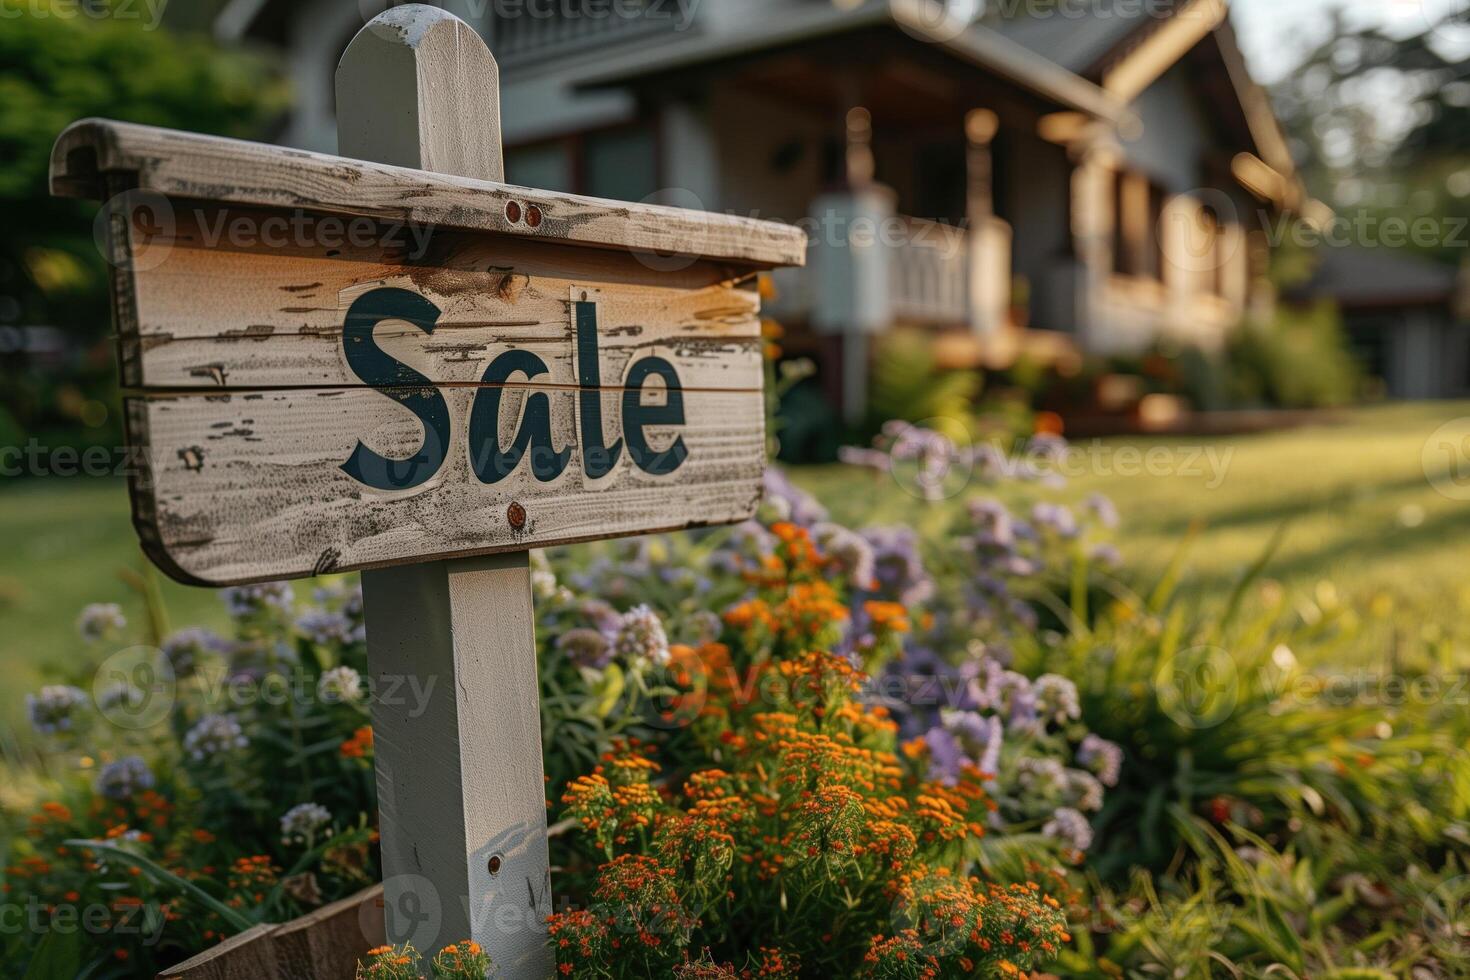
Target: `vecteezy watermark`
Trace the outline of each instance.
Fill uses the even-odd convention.
[[[27,895],[24,902],[7,902],[0,905],[0,936],[56,934],[61,935],[87,934],[93,936],[138,937],[143,946],[152,946],[160,940],[167,921],[165,910],[155,903],[117,901],[111,904],[100,903],[42,902],[38,896]]]
[[[1182,20],[1192,17],[1212,16],[1213,6],[1188,0],[892,0],[892,8],[899,27],[918,39],[938,43],[950,42],[981,19],[1001,21],[1022,19],[1037,20],[1060,19],[1079,22],[1098,22],[1172,18]],[[858,7],[863,0],[833,0],[840,7]]]
[[[1223,648],[1201,645],[1177,651],[1162,658],[1155,676],[1155,692],[1160,707],[1176,724],[1189,729],[1208,729],[1220,725],[1233,714],[1239,699],[1240,677],[1234,657]]]
[[[1260,215],[1267,242],[1274,249],[1288,243],[1303,248],[1331,247],[1388,248],[1470,248],[1470,218],[1446,215],[1409,217],[1379,214],[1363,209],[1335,212],[1330,220],[1314,222],[1296,220],[1289,215]]]
[[[1443,424],[1430,435],[1421,449],[1421,466],[1426,479],[1437,492],[1451,500],[1464,501],[1470,500],[1470,417],[1460,417]]]
[[[1441,675],[1380,673],[1364,669],[1346,672],[1294,674],[1276,686],[1275,695],[1279,703],[1337,708],[1356,707],[1394,708],[1413,707],[1449,707],[1470,708],[1470,674],[1455,672]]]
[[[142,30],[151,31],[159,28],[168,0],[13,0],[0,6],[0,20],[13,20],[22,18],[66,20],[86,17],[95,20],[142,21]]]
[[[443,922],[443,905],[437,889],[428,878],[410,874],[391,875],[385,879],[381,898],[365,900],[359,908],[359,923],[365,936],[373,936],[384,927],[392,942],[411,945],[418,949],[436,949]]]
[[[435,229],[431,226],[402,220],[312,213],[300,209],[268,211],[210,206],[185,206],[157,193],[144,190],[127,190],[108,199],[94,221],[94,241],[100,253],[114,266],[140,272],[159,268],[181,244],[192,247],[340,252],[351,249],[359,252],[390,251],[399,261],[418,261],[426,255]]]
[[[137,448],[100,446],[78,447],[67,445],[47,446],[32,437],[23,445],[0,445],[0,477],[85,477],[129,476],[146,471],[147,459],[144,450]]]
[[[608,24],[612,22],[640,22],[663,26],[678,31],[687,31],[694,22],[702,0],[458,0],[451,8],[458,14],[477,24],[489,24],[492,19],[499,25],[521,21],[548,24],[552,22],[585,22]],[[359,12],[366,23],[396,5],[394,0],[359,0]]]
[[[98,668],[93,677],[93,698],[100,715],[117,728],[127,730],[144,730],[164,721],[171,713],[177,697],[177,680],[169,662],[155,647],[137,646],[111,654]]]
[[[1219,489],[1227,477],[1235,452],[1233,447],[1220,448],[1214,445],[1187,446],[1183,445],[1143,447],[1128,445],[1113,445],[1096,438],[1088,443],[1074,443],[1048,452],[1047,465],[1060,476],[1073,479],[1088,476],[1136,477],[1141,476],[1204,479],[1206,490]]]

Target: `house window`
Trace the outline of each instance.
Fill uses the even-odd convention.
[[[652,123],[611,128],[513,148],[506,152],[507,181],[520,185],[626,201],[644,201],[659,189],[658,144]]]
[[[1145,175],[1130,171],[1119,171],[1114,186],[1114,271],[1120,275],[1156,280],[1162,279],[1163,251],[1161,224],[1168,193]]]

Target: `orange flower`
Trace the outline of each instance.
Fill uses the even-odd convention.
[[[901,604],[881,601],[866,601],[863,607],[875,628],[902,633],[910,632],[911,626],[906,610]]]
[[[361,726],[349,738],[342,743],[340,750],[342,756],[348,758],[364,758],[373,750],[373,732],[371,726]]]

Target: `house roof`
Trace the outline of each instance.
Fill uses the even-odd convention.
[[[1104,16],[1100,5],[1073,13],[1066,13],[1067,4],[1058,4],[1056,16],[1037,17],[1026,14],[994,17],[984,22],[994,32],[1077,75],[1092,77],[1106,56],[1126,40],[1131,34],[1157,19],[1150,16],[1142,3],[1135,5],[1121,5],[1121,9],[1111,10]]]
[[[1353,247],[1327,247],[1320,250],[1321,261],[1313,276],[1306,282],[1287,291],[1288,298],[1299,302],[1330,298],[1345,309],[1440,305],[1454,302],[1458,289],[1458,275],[1455,269],[1428,259],[1404,254],[1400,249]]]
[[[1140,90],[1168,68],[1187,59],[1230,139],[1278,173],[1284,190],[1278,203],[1292,209],[1305,199],[1287,144],[1264,91],[1250,79],[1228,16],[1228,0],[1142,0],[1136,3],[1078,4],[1059,0],[1042,15],[1015,11],[990,15],[962,30],[929,31],[920,25],[915,0],[860,0],[856,3],[793,2],[779,16],[751,17],[732,31],[688,32],[675,39],[608,49],[607,57],[570,59],[565,66],[569,82],[579,88],[614,87],[858,30],[894,26],[1054,106],[1123,125],[1134,119],[1128,105]],[[229,0],[215,24],[221,37],[277,36],[294,5],[283,0]]]
[[[844,9],[832,3],[795,6],[787,16],[753,21],[741,30],[698,37],[650,50],[640,50],[625,62],[591,73],[577,82],[584,88],[626,84],[643,78],[872,27],[893,26],[905,30],[953,56],[983,68],[1054,105],[1115,122],[1130,115],[1125,106],[1094,83],[1080,77],[1044,57],[980,24],[959,32],[931,35],[909,18],[902,3],[886,0],[867,3],[856,9]]]

